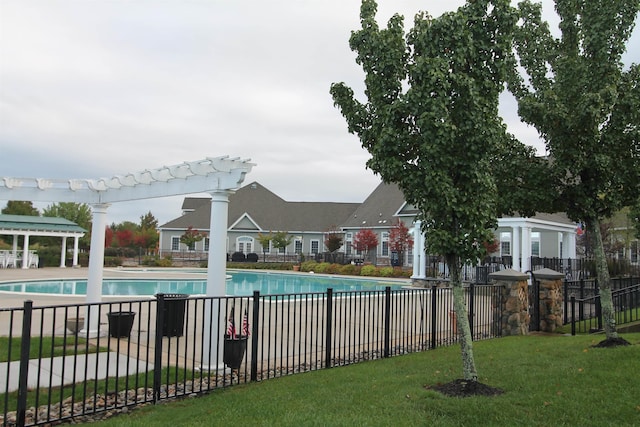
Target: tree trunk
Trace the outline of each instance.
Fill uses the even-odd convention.
[[[457,327],[461,348],[463,367],[463,376],[465,380],[472,381],[477,381],[478,376],[475,365],[471,332],[469,322],[461,279],[461,263],[459,257],[452,255],[446,256],[450,271],[450,278],[453,291],[454,306],[454,310],[456,314]]]
[[[611,286],[611,282],[605,255],[602,237],[600,229],[600,220],[594,219],[588,223],[588,232],[592,233],[594,244],[593,250],[596,269],[596,274],[599,288],[601,305],[604,328],[607,339],[613,339],[618,338],[618,334],[616,328],[615,314],[613,306]]]

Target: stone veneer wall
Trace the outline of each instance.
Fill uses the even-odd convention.
[[[562,326],[563,322],[563,299],[562,284],[563,274],[550,269],[534,270],[535,279],[539,281],[540,330],[544,332],[554,332],[557,328]]]
[[[489,274],[489,279],[493,281],[494,285],[501,289],[500,296],[497,296],[492,305],[494,312],[495,320],[499,322],[502,336],[517,335],[527,335],[529,331],[530,320],[530,316],[528,312],[528,275],[511,269]]]

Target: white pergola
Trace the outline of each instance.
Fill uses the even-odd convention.
[[[110,205],[115,203],[196,193],[207,193],[211,194],[210,247],[208,258],[207,283],[206,296],[225,296],[226,241],[229,195],[240,187],[246,176],[255,165],[249,159],[231,158],[227,156],[222,156],[132,173],[97,179],[70,179],[66,180],[39,178],[21,178],[5,177],[0,180],[0,200],[10,200],[40,202],[66,202],[85,203],[92,207],[93,217],[86,303],[100,302],[102,298],[102,289],[105,228],[107,224],[107,212]],[[88,336],[96,336],[99,332],[99,318],[94,314],[82,334]],[[214,324],[211,337],[216,330],[218,326]],[[217,317],[213,316],[213,322],[217,323]]]

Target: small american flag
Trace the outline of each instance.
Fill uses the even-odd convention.
[[[242,328],[241,332],[243,336],[247,336],[250,334],[249,331],[249,326],[247,309],[245,308],[242,324]]]
[[[227,323],[227,329],[226,333],[229,337],[230,338],[234,339],[236,336],[236,332],[234,318],[234,312],[235,308],[233,307],[232,306],[231,310]]]

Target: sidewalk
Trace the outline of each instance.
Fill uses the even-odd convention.
[[[39,359],[32,359],[29,363],[27,388],[44,387],[54,387],[81,381],[97,379],[104,379],[116,373],[129,375],[146,372],[153,369],[153,365],[144,361],[124,356],[116,352],[93,353],[95,354]],[[0,363],[0,384],[7,385],[7,392],[18,390],[20,361]]]

